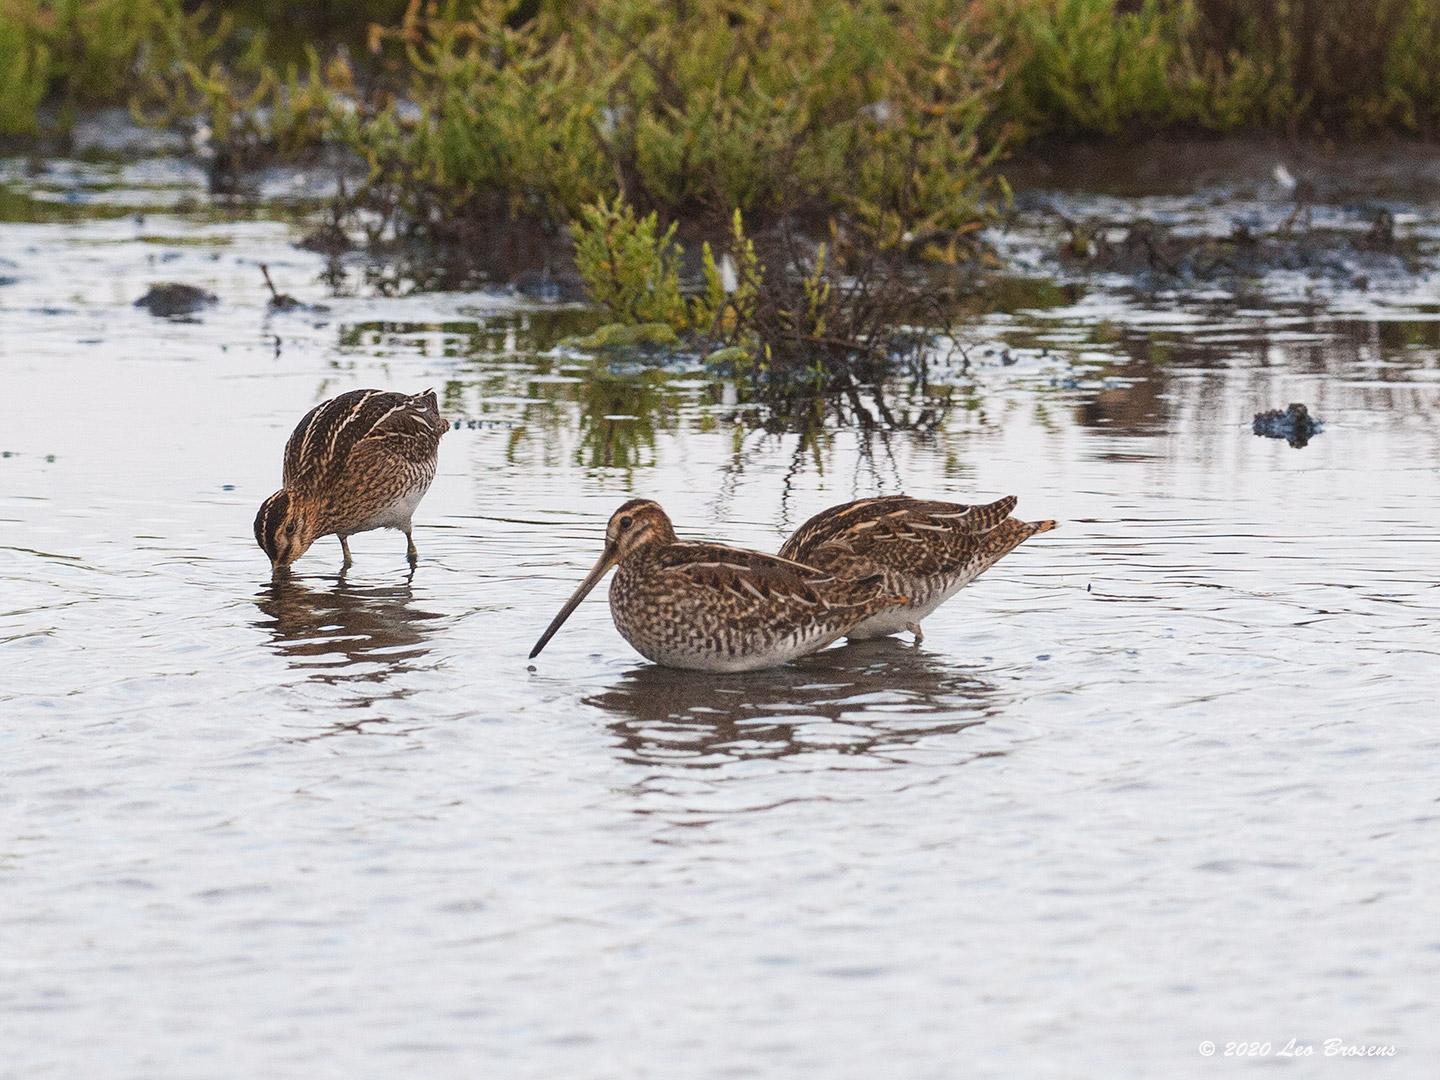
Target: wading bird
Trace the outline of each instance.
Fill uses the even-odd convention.
[[[624,504],[611,516],[601,557],[538,640],[530,655],[533,660],[587,595],[612,567],[618,567],[609,595],[612,618],[621,635],[645,658],[669,667],[715,672],[739,672],[776,666],[821,649],[877,613],[906,601],[884,586],[882,573],[843,577],[778,557],[713,543],[678,541],[669,517],[656,502],[636,498]]]
[[[348,536],[382,527],[398,529],[407,536],[407,554],[412,567],[418,556],[411,533],[413,513],[435,477],[439,439],[449,426],[440,416],[433,389],[414,395],[376,390],[357,390],[340,395],[315,407],[300,421],[285,448],[282,488],[263,502],[253,524],[257,542],[271,560],[273,571],[285,570],[321,536],[335,534],[341,542],[345,568],[351,565]]]
[[[851,640],[881,637],[907,629],[922,641],[921,621],[945,601],[1029,537],[1055,528],[1055,521],[1023,522],[1009,516],[1018,501],[1013,495],[985,505],[966,505],[916,499],[901,495],[859,500],[826,509],[805,522],[780,550],[781,557],[848,579],[882,577],[885,592],[909,598],[869,617],[846,633]]]

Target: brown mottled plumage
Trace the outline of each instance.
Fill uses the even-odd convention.
[[[335,534],[340,538],[345,566],[351,565],[348,536],[377,528],[397,528],[407,535],[407,554],[413,566],[418,556],[411,535],[411,516],[435,476],[439,438],[449,427],[439,414],[437,398],[431,389],[415,396],[378,390],[355,390],[326,401],[306,414],[290,437],[284,454],[283,487],[262,504],[254,523],[255,538],[277,571],[287,567],[321,536]]]
[[[669,667],[718,672],[746,671],[778,665],[823,648],[869,617],[904,600],[884,587],[880,573],[844,578],[771,555],[710,543],[678,541],[666,512],[654,501],[636,499],[623,504],[610,518],[604,551],[592,570],[543,633],[530,655],[536,656],[573,611],[612,566],[619,565],[609,594],[612,617],[621,635],[646,658]]]
[[[1023,522],[1009,516],[1018,501],[1013,495],[985,505],[968,505],[921,500],[902,495],[859,500],[825,510],[805,522],[781,549],[781,556],[847,578],[881,575],[887,591],[908,596],[908,601],[872,616],[846,633],[852,640],[884,636],[909,629],[921,640],[920,622],[947,599],[1032,535],[1054,529],[1055,521]]]

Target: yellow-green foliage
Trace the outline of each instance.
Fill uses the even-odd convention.
[[[12,9],[20,6],[10,0],[0,0],[3,4],[0,8],[0,134],[12,134],[32,131],[35,126],[37,108],[49,89],[50,51],[46,45]]]
[[[61,125],[69,124],[77,107],[123,103],[147,70],[159,70],[188,53],[204,51],[206,44],[200,30],[200,14],[187,14],[179,0],[0,0],[0,132],[27,132],[36,129],[36,108],[45,100],[55,98],[62,106]]]
[[[1027,133],[1099,136],[1148,133],[1166,127],[1195,125],[1221,131],[1252,126],[1297,131],[1309,129],[1354,134],[1396,129],[1431,135],[1440,123],[1440,79],[1434,59],[1440,43],[1440,1],[1421,0],[1139,0],[980,0],[983,22],[995,31],[1008,76],[997,112],[1023,125]]]
[[[534,24],[512,27],[508,19],[515,4],[497,0],[423,6],[415,0],[399,29],[375,31],[374,47],[404,69],[410,105],[390,102],[373,114],[358,113],[341,126],[342,137],[368,160],[373,176],[421,186],[419,194],[438,193],[456,208],[475,200],[500,199],[511,213],[529,212],[563,221],[608,189],[595,138],[603,86],[587,81],[597,75],[594,65],[585,68],[570,36],[544,33]]]
[[[1383,93],[1383,100],[1372,104],[1369,110],[1358,118],[1367,126],[1381,127],[1388,122],[1433,137],[1440,123],[1440,5],[1433,0],[1404,0],[1399,29],[1388,42],[1383,63],[1383,75],[1376,93]]]
[[[824,337],[828,328],[827,323],[833,300],[833,283],[827,276],[827,248],[822,244],[818,248],[812,269],[801,279],[801,294],[804,300],[804,310],[797,322],[798,327],[809,337]]]
[[[206,120],[216,143],[229,150],[263,142],[281,152],[298,149],[330,134],[336,94],[352,90],[348,65],[341,59],[322,64],[313,46],[300,48],[307,61],[303,71],[293,61],[280,66],[270,61],[273,52],[297,53],[291,42],[277,49],[263,27],[238,29],[229,13],[177,0],[0,0],[0,135],[37,131],[39,107],[48,100],[59,105],[59,129],[67,129],[79,107],[130,104],[150,119],[164,123],[198,116]]]
[[[324,140],[333,132],[341,104],[353,90],[353,75],[347,60],[338,56],[325,65],[314,47],[305,46],[306,65],[303,72],[293,61],[280,70],[266,62],[268,37],[257,32],[243,51],[227,60],[214,56],[215,49],[189,49],[187,57],[161,72],[152,72],[132,102],[138,115],[155,124],[166,124],[197,117],[206,123],[212,148],[233,169],[255,164],[266,156],[299,152]],[[222,19],[218,36],[228,33],[229,19]]]
[[[337,119],[315,101],[317,88],[336,89],[304,51],[330,57],[337,42],[355,45],[372,19],[379,92],[346,114],[342,132],[388,179],[422,186],[454,207],[498,197],[508,208],[566,220],[600,194],[620,194],[640,206],[719,222],[734,206],[760,216],[796,207],[845,211],[884,244],[974,220],[986,204],[985,168],[1007,133],[1115,137],[1181,125],[1433,133],[1440,124],[1440,0],[716,0],[409,0],[346,0],[324,5],[276,5],[257,0],[197,4],[190,0],[0,0],[0,134],[34,130],[39,106],[55,103],[62,128],[82,106],[124,103],[139,89],[162,117],[188,107],[239,139],[259,128],[276,147],[311,140]],[[274,129],[247,112],[285,112]]]
[[[955,261],[957,236],[982,225],[998,195],[991,185],[991,168],[1006,144],[992,118],[999,81],[990,46],[977,47],[977,32],[966,9],[937,0],[912,0],[905,20],[896,23],[883,38],[883,62],[876,80],[879,96],[861,108],[843,173],[828,180],[844,193],[840,200],[872,245],[884,250],[928,243],[928,252]]]
[[[868,0],[753,0],[749,3],[699,2],[671,6],[640,0],[592,0],[572,6],[566,21],[580,55],[598,59],[608,72],[599,147],[628,197],[644,205],[722,220],[736,207],[751,215],[769,215],[797,208],[850,209],[888,243],[932,216],[937,224],[961,227],[973,220],[985,194],[976,132],[989,111],[982,92],[991,73],[976,50],[971,29],[956,5],[919,0],[896,4]]]
[[[998,142],[983,135],[996,68],[983,55],[967,16],[940,0],[701,0],[676,6],[641,0],[593,0],[544,6],[533,20],[515,20],[515,4],[496,0],[422,8],[416,0],[401,28],[377,35],[381,51],[404,64],[413,113],[394,105],[346,129],[348,139],[367,156],[377,179],[406,175],[459,208],[487,196],[510,208],[565,221],[600,195],[620,196],[640,208],[718,225],[737,208],[750,215],[777,216],[799,210],[846,211],[881,244],[896,244],[916,230],[964,229],[984,212],[988,193],[987,168]]]
[[[729,343],[748,342],[751,335],[760,293],[764,283],[764,270],[759,261],[753,242],[745,233],[741,211],[737,207],[732,216],[727,260],[734,281],[726,282],[726,275],[709,242],[703,243],[702,260],[703,291],[690,302],[690,321],[693,327],[709,335],[712,339]]]
[[[1440,0],[667,0],[409,0],[341,0],[329,5],[273,5],[259,0],[206,4],[186,0],[0,0],[0,134],[30,133],[47,103],[64,129],[80,108],[132,100],[153,120],[203,117],[221,151],[241,166],[261,153],[289,152],[337,137],[369,161],[374,187],[423,230],[498,211],[564,222],[603,196],[709,229],[720,228],[736,208],[763,226],[783,217],[842,218],[847,242],[953,259],[964,255],[963,235],[983,222],[999,190],[992,168],[1001,150],[1029,136],[1134,137],[1172,128],[1319,130],[1347,134],[1397,130],[1432,136],[1440,127]],[[375,18],[362,78],[354,77],[336,42],[358,43],[365,20]]]
[[[1123,13],[1116,0],[1018,0],[1010,3],[992,3],[989,10],[1004,44],[1008,71],[1004,93],[1008,114],[1030,130],[1116,134],[1129,122],[1169,120],[1174,109],[1171,79],[1185,6],[1147,0]]]
[[[621,201],[612,204],[603,199],[581,209],[580,219],[572,225],[576,264],[591,299],[605,308],[615,322],[630,324],[662,323],[678,329],[689,325],[689,311],[679,286],[679,266],[682,253],[674,241],[675,224],[662,231],[655,212],[640,217],[629,204]]]
[[[611,322],[580,343],[588,347],[675,343],[677,330],[697,336],[708,344],[747,349],[754,345],[756,313],[765,273],[738,209],[733,213],[727,251],[718,260],[710,243],[703,243],[701,265],[702,286],[689,297],[681,287],[682,248],[675,240],[675,225],[661,230],[656,212],[641,216],[623,199],[612,204],[603,198],[581,210],[580,218],[571,225],[577,267],[591,300],[605,308]]]

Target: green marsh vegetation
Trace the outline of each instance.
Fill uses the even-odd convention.
[[[337,198],[332,226],[371,245],[417,241],[476,250],[501,227],[524,221],[570,253],[588,292],[614,323],[591,344],[648,342],[693,350],[756,382],[846,386],[920,354],[919,345],[948,322],[989,257],[976,235],[1006,204],[1005,156],[1037,140],[1133,140],[1161,133],[1263,131],[1343,137],[1388,134],[1427,138],[1440,131],[1440,0],[974,0],[966,4],[936,0],[350,0],[322,7],[288,4],[278,18],[263,2],[197,4],[186,0],[0,0],[0,135],[62,134],[84,107],[126,103],[145,120],[203,131],[217,190],[252,166],[337,146],[363,163],[366,180]]]

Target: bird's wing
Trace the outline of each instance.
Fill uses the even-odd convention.
[[[404,397],[378,416],[362,438],[368,443],[383,447],[386,451],[417,460],[427,460],[434,454],[439,438],[449,427],[440,416],[434,391],[428,390],[422,394]]]
[[[344,393],[310,410],[297,426],[286,447],[284,463],[284,482],[287,487],[322,485],[342,470],[358,448],[392,452],[417,460],[425,460],[434,453],[436,443],[446,427],[439,416],[437,403],[432,390],[418,396],[378,390],[357,390]]]
[[[1017,501],[1013,495],[982,506],[913,499],[904,495],[855,501],[823,512],[803,524],[781,550],[781,556],[841,573],[853,573],[866,566],[920,575],[944,573],[970,559],[984,545],[986,536],[1006,521]]]
[[[680,542],[668,546],[657,558],[656,578],[674,589],[717,596],[739,613],[758,614],[807,609],[818,612],[869,605],[879,597],[883,586],[878,574],[848,581],[824,571],[773,555],[715,544]]]

